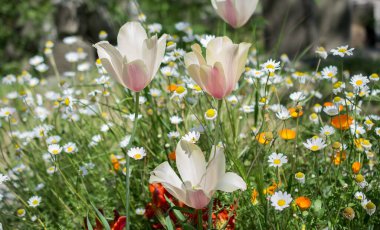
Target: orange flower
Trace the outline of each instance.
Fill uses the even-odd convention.
[[[282,139],[287,140],[293,140],[296,136],[296,132],[294,130],[288,129],[283,129],[279,131],[279,134]]]
[[[268,194],[273,195],[276,190],[280,185],[281,187],[281,183],[278,183],[278,184],[274,181],[273,180],[273,184],[266,189],[265,188],[263,193],[266,194]]]
[[[331,157],[333,162],[335,165],[339,165],[340,163],[346,159],[346,151],[341,151],[343,152],[338,152],[334,155],[331,156],[333,157]]]
[[[338,129],[345,130],[349,129],[350,126],[353,122],[353,118],[346,114],[341,114],[343,115],[334,116],[331,121],[331,125],[336,128]]]
[[[305,210],[309,208],[310,208],[311,204],[312,204],[311,200],[307,197],[301,196],[302,197],[298,197],[295,201],[297,205],[301,210]]]
[[[171,92],[173,92],[178,88],[176,84],[171,84],[167,86],[167,90]]]
[[[263,132],[256,136],[256,140],[261,144],[265,144],[264,145],[268,144],[273,140],[273,136],[272,132]]]
[[[111,162],[115,171],[118,171],[120,169],[120,165],[118,160],[114,154],[112,154],[111,157]]]
[[[354,162],[352,165],[352,171],[356,174],[358,174],[361,168],[361,163],[359,162]]]
[[[251,201],[253,205],[259,204],[258,203],[258,199],[257,199],[259,195],[258,191],[255,189],[252,191],[251,197]]]
[[[291,116],[292,117],[294,118],[301,117],[303,114],[302,106],[298,106],[295,108],[289,108],[288,110]]]
[[[171,152],[168,154],[168,158],[171,160],[176,160],[176,154],[174,150],[173,152]]]

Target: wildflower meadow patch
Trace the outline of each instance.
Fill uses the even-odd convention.
[[[380,143],[379,73],[350,73],[346,68],[345,59],[356,55],[355,48],[344,44],[330,50],[320,47],[305,52],[312,53],[317,61],[312,67],[304,67],[298,59],[292,60],[285,54],[278,57],[259,52],[254,40],[229,32],[244,26],[257,8],[258,0],[212,0],[210,4],[223,21],[214,35],[194,33],[189,23],[180,22],[172,26],[176,34],[164,33],[160,23],[148,24],[145,15],[139,14],[139,21],[127,21],[120,29],[115,42],[108,41],[108,33],[102,30],[92,48],[98,59],[92,62],[89,54],[79,47],[67,52],[64,59],[72,65],[65,73],[57,69],[58,61],[55,57],[56,44],[48,39],[39,54],[29,59],[30,67],[21,72],[5,74],[1,79],[0,105],[0,229],[170,229],[380,229],[380,217],[377,209],[380,195],[378,158]],[[67,37],[63,40],[69,47],[76,41],[76,37]],[[326,64],[330,58],[340,65]]]

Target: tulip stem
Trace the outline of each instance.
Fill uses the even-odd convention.
[[[198,230],[202,230],[203,229],[202,220],[202,209],[198,209],[200,210],[197,210],[197,219],[198,223],[197,224],[197,228]]]
[[[136,92],[136,96],[134,110],[134,120],[132,132],[129,142],[126,149],[127,149],[126,153],[125,151],[126,165],[126,230],[129,230],[130,228],[129,209],[130,189],[129,167],[130,165],[130,157],[128,156],[128,149],[132,146],[133,140],[134,140],[137,128],[138,119],[139,105],[139,92]]]
[[[217,117],[216,119],[215,132],[214,147],[215,145],[215,148],[218,143],[218,139],[220,138],[221,126],[221,111],[223,100],[218,100]],[[208,209],[208,229],[212,229],[212,219],[213,203],[213,197],[211,197],[211,198]],[[212,161],[214,159],[209,159],[209,161]],[[215,153],[214,156],[212,157],[215,157]],[[215,150],[216,152],[216,147]]]

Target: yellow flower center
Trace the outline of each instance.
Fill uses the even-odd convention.
[[[341,48],[337,50],[339,51],[337,52],[344,53],[348,50],[345,48]]]
[[[315,145],[313,145],[310,149],[313,151],[318,151],[319,150],[319,146]]]
[[[64,102],[65,105],[68,106],[69,106],[70,102],[70,99],[68,98],[66,98]]]
[[[18,215],[23,215],[25,211],[24,209],[18,209],[17,212]]]
[[[356,181],[356,182],[360,183],[364,181],[364,177],[360,174],[358,174],[355,179]]]
[[[297,172],[295,176],[298,178],[303,178],[304,174],[302,172],[298,172],[298,174]]]
[[[71,146],[67,148],[67,152],[72,152],[73,150],[73,146],[72,148]]]
[[[369,209],[374,209],[375,208],[375,204],[372,202],[370,202],[366,204],[366,208]]]
[[[269,64],[265,67],[268,69],[274,69],[276,67],[272,64]]]
[[[287,202],[283,199],[280,199],[277,203],[280,207],[284,206],[286,203]]]
[[[33,200],[32,203],[33,205],[37,205],[39,203],[38,200]]]
[[[334,82],[333,88],[335,89],[339,88],[342,84],[342,83],[343,82],[339,81],[335,83]]]
[[[356,85],[361,86],[363,83],[363,81],[361,80],[357,80],[356,83]]]
[[[334,76],[332,72],[330,72],[326,75],[329,77],[333,77]]]
[[[5,115],[9,116],[7,115],[10,115],[10,113],[11,112],[7,111],[6,110]]]
[[[313,119],[317,119],[318,117],[316,113],[312,113],[314,114],[311,114],[311,118]]]
[[[193,90],[200,91],[202,90],[200,86],[196,85],[195,84],[193,88],[195,89]]]
[[[172,41],[168,41],[170,42],[167,42],[167,46],[170,46],[176,44]]]
[[[210,109],[206,111],[206,116],[209,118],[211,118],[215,116],[216,115],[216,111],[214,109]]]
[[[53,155],[54,154],[58,154],[60,152],[56,149],[54,150],[52,150]]]
[[[138,159],[142,159],[142,155],[138,153],[134,155],[134,158],[138,160]]]
[[[183,86],[179,86],[178,88],[177,86],[176,92],[177,94],[181,94],[185,92],[185,88]]]
[[[281,164],[281,160],[280,159],[276,159],[272,162],[276,165],[280,165]]]

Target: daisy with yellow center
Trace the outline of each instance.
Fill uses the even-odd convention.
[[[280,62],[275,62],[277,61],[271,59],[267,61],[263,64],[261,66],[265,72],[270,73],[276,72],[275,71],[280,69]]]
[[[306,148],[314,152],[317,151],[318,151],[326,147],[327,146],[324,140],[323,139],[316,136],[315,137],[308,139],[303,144]]]
[[[25,209],[18,209],[17,212],[16,211],[18,217],[24,217],[26,213]]]
[[[208,109],[205,113],[205,119],[210,120],[212,120],[216,119],[217,115],[217,110],[213,109]]]
[[[353,54],[353,52],[354,48],[349,48],[347,44],[346,46],[340,46],[335,49],[333,49],[330,51],[334,56],[338,56],[343,57],[347,55],[348,56],[352,56]]]
[[[350,83],[353,87],[357,89],[358,88],[362,88],[368,84],[369,82],[368,78],[367,77],[362,75],[363,74],[358,74],[360,75],[355,75],[351,78]]]
[[[302,184],[305,183],[305,174],[301,172],[297,172],[295,175],[295,179],[300,183]]]
[[[270,199],[271,200],[271,204],[276,210],[281,211],[288,207],[292,200],[292,199],[291,195],[286,192],[278,191],[273,194]]]
[[[31,197],[28,201],[28,204],[29,206],[34,208],[35,207],[39,206],[39,205],[41,202],[41,197],[37,196],[35,196]]]
[[[128,156],[136,160],[140,160],[144,158],[146,155],[145,149],[142,147],[133,147],[135,148],[131,148],[128,152]]]
[[[273,152],[269,157],[268,161],[269,165],[269,166],[276,167],[280,167],[284,164],[288,162],[287,157],[288,156],[286,156],[282,153],[277,153]]]
[[[62,149],[63,148],[59,146],[61,145],[55,144],[51,144],[53,145],[49,145],[48,148],[48,152],[52,154],[53,155],[57,155],[61,153]]]

